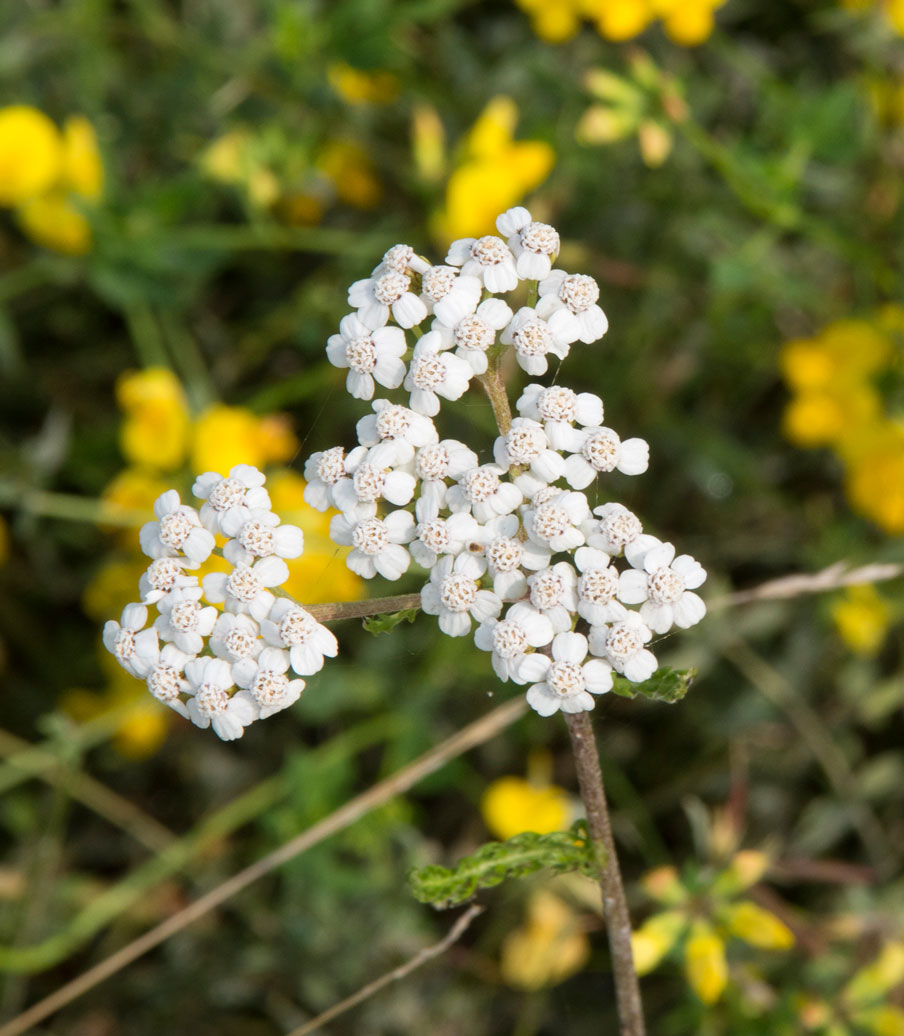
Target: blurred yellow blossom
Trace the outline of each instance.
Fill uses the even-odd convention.
[[[836,629],[843,642],[855,653],[868,656],[876,653],[881,646],[888,631],[892,615],[888,602],[880,596],[873,585],[860,585],[847,588],[844,595],[833,603],[831,613]]]
[[[64,124],[62,134],[62,165],[60,187],[73,192],[84,199],[95,201],[102,195],[104,184],[104,170],[96,135],[92,124],[84,116],[71,116]]]
[[[382,198],[382,189],[367,151],[354,141],[337,139],[328,142],[321,148],[317,160],[317,166],[330,180],[339,200],[358,209],[367,210],[374,208]]]
[[[429,104],[419,103],[413,107],[411,136],[414,165],[420,178],[427,182],[435,182],[442,177],[446,165],[445,148],[445,130],[436,108]]]
[[[685,966],[689,985],[704,1004],[708,1005],[716,1002],[721,996],[727,983],[728,973],[724,942],[707,923],[700,921],[695,923],[693,930],[685,946]]]
[[[503,979],[508,985],[521,989],[535,990],[557,984],[581,970],[589,957],[590,945],[586,933],[581,929],[580,916],[572,907],[550,891],[540,888],[532,893],[528,902],[526,922],[510,933],[503,942],[501,957],[501,971]]]
[[[850,11],[865,11],[872,7],[882,12],[890,25],[899,35],[904,35],[904,0],[841,0],[842,6]]]
[[[580,27],[581,17],[589,19],[604,38],[617,42],[632,39],[648,28],[657,18],[661,19],[665,32],[674,42],[684,46],[694,46],[706,41],[714,28],[714,11],[726,0],[516,0],[519,7],[530,15],[532,28],[537,35],[548,42],[557,43],[564,42],[574,36]]]
[[[116,534],[123,543],[133,545],[137,550],[139,541],[139,528],[142,523],[153,519],[153,502],[171,486],[155,472],[137,467],[127,467],[120,472],[106,485],[101,494],[104,518],[129,520],[131,524],[123,526],[116,524],[107,527],[106,531]],[[104,526],[103,516],[100,525]]]
[[[855,383],[847,386],[834,385],[829,388],[804,392],[794,397],[786,408],[783,421],[783,430],[787,439],[797,445],[808,448],[827,445],[841,444],[848,439],[857,437],[864,426],[873,422],[880,412],[881,402],[879,396],[870,386]]]
[[[511,98],[500,96],[492,99],[479,117],[464,141],[461,161],[449,176],[444,209],[433,217],[433,231],[444,243],[460,237],[476,237],[495,232],[495,216],[518,203],[547,177],[555,161],[555,151],[544,141],[514,141],[514,133],[519,111]]]
[[[91,235],[90,224],[82,212],[61,192],[51,192],[29,200],[18,209],[17,218],[26,235],[41,246],[66,254],[79,255],[87,253],[91,247]]]
[[[82,595],[82,608],[89,617],[99,622],[104,621],[111,615],[119,615],[126,604],[135,601],[135,588],[140,577],[147,570],[148,559],[137,552],[129,557],[112,557],[105,560],[85,586]]]
[[[264,158],[258,140],[249,129],[240,126],[228,131],[210,144],[200,157],[200,169],[213,180],[244,189],[249,202],[256,207],[265,208],[275,204],[281,192],[279,180]]]
[[[227,472],[234,465],[244,463],[261,468],[272,462],[286,459],[298,449],[298,443],[288,424],[275,424],[272,414],[262,419],[247,409],[218,403],[209,407],[199,415],[193,426],[190,453],[192,471],[198,474],[208,471]]]
[[[853,507],[889,533],[896,535],[904,534],[904,424],[890,420],[874,427],[848,458],[848,466],[845,482],[846,492]]]
[[[127,415],[120,429],[120,444],[123,454],[128,461],[155,470],[170,471],[179,467],[184,461],[189,445],[190,414],[184,391],[177,377],[168,368],[152,367],[136,372],[127,372],[118,379],[116,387],[117,402]]]
[[[569,797],[565,790],[554,785],[537,785],[516,776],[506,776],[493,781],[486,790],[481,803],[481,811],[488,829],[499,838],[507,839],[526,831],[531,831],[541,834],[562,830],[568,825],[572,812]]]
[[[393,73],[378,69],[370,71],[359,69],[345,63],[339,62],[328,66],[327,73],[328,81],[336,93],[349,104],[388,104],[395,100],[399,92],[399,80]]]
[[[62,160],[62,142],[56,126],[45,114],[34,108],[24,105],[13,105],[0,109],[0,206],[17,206],[51,189],[59,178]]]

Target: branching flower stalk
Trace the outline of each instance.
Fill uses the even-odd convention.
[[[453,241],[443,264],[434,265],[404,244],[393,246],[368,276],[349,287],[349,311],[326,345],[329,362],[345,371],[349,394],[371,405],[356,425],[356,443],[317,450],[305,463],[304,501],[316,510],[331,511],[330,538],[347,551],[346,565],[360,577],[397,581],[413,566],[428,574],[420,592],[345,604],[302,606],[279,589],[289,576],[286,561],[301,555],[304,535],[273,513],[263,473],[248,465],[199,475],[192,488],[200,507],[184,504],[173,489],[160,496],[139,540],[151,562],[139,585],[140,599],[104,627],[104,645],[161,702],[225,740],[241,737],[245,728],[292,705],[339,646],[326,621],[419,609],[435,617],[444,635],[473,638],[500,680],[527,687],[526,702],[542,717],[562,711],[569,726],[589,826],[599,860],[622,1034],[642,1036],[643,1018],[628,938],[630,929],[588,712],[619,678],[644,684],[657,670],[653,636],[696,624],[707,610],[695,591],[707,577],[698,562],[644,531],[639,517],[614,499],[593,508],[585,492],[593,484],[604,494],[608,474],[641,475],[648,466],[649,448],[642,438],[623,439],[604,422],[604,401],[594,394],[536,382],[578,342],[592,346],[608,328],[593,278],[552,268],[561,247],[557,231],[519,206],[499,216],[496,235]],[[489,398],[500,435],[491,444],[442,439],[433,418],[468,391],[478,381]],[[519,367],[530,378],[511,409],[506,381]],[[196,574],[215,550],[232,570]]]

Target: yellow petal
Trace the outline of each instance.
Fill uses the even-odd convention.
[[[880,998],[904,979],[904,942],[890,941],[883,946],[877,959],[857,972],[844,989],[843,996],[849,1002],[855,1004],[865,1004]]]
[[[704,1004],[714,1004],[720,997],[727,983],[727,967],[724,944],[708,924],[700,922],[695,927],[685,947],[685,962],[688,981],[692,989]]]
[[[0,108],[0,206],[17,206],[52,188],[59,176],[62,158],[62,141],[56,126],[45,114],[34,108],[22,104]]]
[[[676,911],[667,911],[651,916],[631,937],[632,949],[636,971],[640,975],[646,974],[655,968],[674,945],[687,927],[687,918],[683,913]]]
[[[90,224],[84,215],[64,194],[55,191],[30,199],[18,209],[17,216],[24,233],[39,245],[57,252],[72,255],[81,255],[90,251],[92,241]]]
[[[680,881],[676,869],[672,866],[666,865],[646,873],[641,879],[641,886],[650,897],[666,905],[674,905],[683,901],[686,897],[687,893]]]
[[[881,1006],[872,1010],[856,1014],[854,1018],[855,1023],[877,1036],[902,1036],[904,1032],[904,1010],[893,1006]]]
[[[793,945],[795,940],[792,932],[777,916],[749,901],[743,901],[726,908],[724,914],[730,932],[751,945],[764,949],[783,950]]]
[[[589,956],[590,948],[588,937],[580,930],[580,918],[570,907],[557,897],[540,889],[532,896],[528,906],[529,921],[511,933],[503,942],[501,961],[501,972],[506,983],[517,988],[535,990],[559,983],[582,969]]]
[[[552,785],[536,786],[518,777],[510,776],[493,781],[482,798],[481,809],[485,822],[492,833],[503,840],[526,831],[532,831],[540,834],[562,830],[566,827],[571,815],[570,799],[564,789]]]
[[[104,184],[104,170],[95,132],[90,122],[82,116],[72,116],[64,124],[62,136],[63,152],[62,185],[87,200],[97,200],[102,193]]]

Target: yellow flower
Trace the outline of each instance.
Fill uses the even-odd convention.
[[[53,122],[39,110],[25,105],[14,105],[0,109],[0,206],[17,206],[53,187],[60,173],[62,157],[62,144],[59,132]]]
[[[168,368],[152,367],[138,372],[127,372],[118,379],[116,389],[117,402],[127,413],[120,431],[120,444],[123,454],[131,463],[163,471],[172,471],[182,464],[187,453],[190,422],[190,416],[184,391],[178,379]]]
[[[867,385],[854,382],[847,386],[833,386],[829,389],[808,391],[794,397],[787,407],[783,419],[783,431],[788,440],[800,446],[811,448],[824,445],[841,444],[848,440],[859,436],[862,428],[875,420],[880,411],[880,400],[875,391]]]
[[[618,42],[628,40],[642,33],[651,23],[655,16],[652,3],[648,0],[584,0],[585,13],[595,21],[598,32],[607,39]]]
[[[687,918],[681,911],[667,911],[651,916],[631,937],[631,942],[636,971],[640,975],[645,975],[657,966],[682,935],[687,927]]]
[[[854,653],[868,656],[876,653],[883,643],[891,621],[891,608],[872,585],[859,585],[847,588],[844,597],[834,601],[831,612],[833,621],[841,639]]]
[[[104,170],[95,132],[90,122],[84,116],[72,116],[64,123],[62,137],[63,150],[62,155],[61,187],[91,201],[99,199],[103,191],[104,181]]]
[[[206,409],[196,420],[192,431],[190,452],[192,471],[197,474],[207,471],[227,472],[235,464],[246,463],[261,468],[273,461],[286,459],[297,451],[298,443],[286,418],[280,415],[268,415],[262,418],[244,408],[215,404]]]
[[[904,1031],[904,1010],[890,1005],[877,1007],[863,1012],[859,1012],[853,1017],[856,1024],[866,1029],[876,1036],[900,1036]]]
[[[395,100],[399,92],[399,83],[397,77],[390,72],[383,70],[365,71],[344,63],[333,63],[328,66],[327,73],[328,81],[337,94],[349,104],[388,104]]]
[[[530,15],[532,28],[536,35],[547,42],[560,43],[572,38],[580,29],[581,19],[580,0],[516,0],[519,7]]]
[[[794,936],[790,929],[775,915],[750,901],[744,900],[725,907],[724,918],[729,932],[751,945],[761,949],[774,950],[782,950],[790,948],[794,943]]]
[[[720,997],[727,983],[728,975],[724,944],[708,923],[697,921],[685,946],[685,964],[687,977],[691,987],[703,1003],[708,1005],[716,1002]]]
[[[82,212],[63,193],[54,191],[25,201],[18,209],[17,218],[27,236],[40,245],[63,254],[80,255],[90,251],[92,241],[90,224]]]
[[[421,180],[428,182],[434,182],[440,179],[445,168],[445,131],[439,115],[435,107],[422,103],[414,105],[412,116],[412,149],[414,165]]]
[[[589,957],[590,947],[586,934],[580,930],[580,917],[571,907],[557,896],[540,888],[532,894],[528,903],[528,917],[526,923],[509,934],[502,945],[501,971],[504,981],[515,988],[534,990],[557,984],[581,970]]]
[[[653,0],[654,7],[662,19],[664,28],[668,36],[676,43],[683,46],[695,46],[701,44],[711,35],[714,25],[714,12],[725,0]]]
[[[894,534],[904,533],[904,426],[895,422],[887,421],[877,426],[855,452],[852,448],[845,484],[847,496],[855,509],[875,522],[887,532]]]
[[[280,193],[280,184],[275,174],[257,153],[259,143],[249,130],[243,127],[236,127],[212,142],[201,155],[199,162],[202,172],[213,180],[239,187],[243,187],[251,204],[260,208],[267,208],[278,200]]]
[[[447,184],[444,210],[434,216],[433,229],[438,238],[446,242],[459,237],[476,237],[495,232],[495,216],[519,202],[546,178],[555,161],[555,153],[548,143],[540,141],[514,141],[513,136],[519,110],[509,97],[496,97],[489,103],[473,126],[465,141],[463,161],[452,173]]]
[[[842,990],[842,998],[849,1003],[856,1005],[867,1004],[879,1000],[904,980],[904,942],[896,941],[888,941],[884,945],[875,961],[860,969]]]
[[[486,790],[481,803],[481,811],[488,829],[499,838],[507,839],[527,830],[541,834],[563,830],[568,824],[571,814],[570,800],[566,791],[554,785],[538,786],[516,776],[506,776],[493,781]]]
[[[367,210],[374,208],[381,199],[382,190],[369,156],[365,149],[353,141],[334,140],[326,143],[318,155],[317,166],[331,181],[339,200],[358,209]]]

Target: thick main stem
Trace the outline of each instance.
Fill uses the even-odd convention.
[[[602,776],[592,724],[587,711],[565,715],[572,746],[580,789],[586,812],[588,828],[597,863],[604,908],[604,916],[612,959],[621,1036],[644,1036],[645,1028],[642,1005],[631,945],[631,925],[615,847],[612,835]]]

